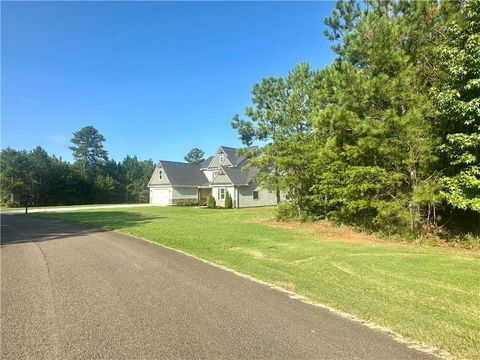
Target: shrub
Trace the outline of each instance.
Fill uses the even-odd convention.
[[[225,208],[232,208],[232,200],[231,196],[228,191],[226,191],[225,198]]]
[[[284,201],[277,205],[276,210],[275,216],[277,220],[282,221],[286,221],[299,218],[298,217],[298,213],[296,208],[294,204],[288,201]]]
[[[207,207],[210,208],[215,208],[216,206],[216,202],[214,197],[210,194],[207,200]]]
[[[199,206],[199,202],[197,200],[189,199],[178,199],[180,200],[176,200],[176,202],[175,202],[177,206]]]

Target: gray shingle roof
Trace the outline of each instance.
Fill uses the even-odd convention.
[[[234,185],[248,185],[252,181],[259,171],[257,167],[252,167],[248,169],[243,170],[239,168],[227,167],[222,167],[223,170],[228,177]]]
[[[207,168],[210,163],[212,160],[214,156],[211,156],[209,157],[202,162],[200,164],[200,168]]]
[[[201,186],[208,185],[209,181],[201,170],[201,164],[193,164],[177,162],[167,161],[161,160],[160,163],[164,170],[172,186],[173,185],[182,185]]]
[[[207,186],[211,183],[209,181],[201,169],[206,169],[214,157],[213,155],[199,164],[194,164],[161,160],[159,163],[163,168],[172,186],[178,186],[182,185],[187,186]],[[234,185],[248,185],[258,173],[258,168],[254,167],[249,168],[242,171],[242,167],[248,162],[248,159],[241,155],[237,155],[237,149],[231,147],[221,146],[221,149],[224,151],[233,167],[224,166],[222,169]]]
[[[221,146],[221,147],[226,154],[229,160],[232,164],[234,166],[238,166],[242,164],[244,162],[245,158],[245,157],[241,155],[237,155],[237,148],[233,148],[224,146]]]

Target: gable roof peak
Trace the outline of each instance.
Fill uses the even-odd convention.
[[[240,165],[245,159],[246,158],[242,155],[237,154],[238,150],[238,148],[229,147],[223,146],[221,146],[222,151],[227,155],[227,157],[232,165],[232,166],[236,167]]]
[[[204,174],[200,169],[200,164],[193,164],[185,162],[180,162],[160,160],[159,163],[161,165],[170,181],[171,185],[176,185],[199,186],[203,185],[208,184],[208,180]]]
[[[223,146],[218,147],[224,150],[226,149],[231,150],[238,150],[238,148],[231,147],[222,145]]]

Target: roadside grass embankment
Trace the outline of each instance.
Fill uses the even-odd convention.
[[[45,213],[37,215],[85,223],[134,235],[175,248],[295,292],[316,302],[352,315],[360,319],[388,328],[412,341],[446,351],[457,358],[480,359],[480,252],[438,247],[400,244],[348,233],[340,234],[319,228],[314,231],[300,227],[276,225],[271,221],[273,208],[223,210],[176,207],[144,207],[142,208],[94,209],[60,213]]]

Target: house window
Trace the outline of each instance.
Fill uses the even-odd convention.
[[[163,173],[162,170],[159,170],[159,178],[161,181],[163,177]]]
[[[218,191],[218,199],[223,200],[225,199],[225,188],[219,188]]]
[[[258,191],[253,191],[253,199],[257,199],[255,200],[259,199],[259,196]]]
[[[225,158],[222,154],[219,159],[220,159],[220,163],[221,165],[224,161]]]

